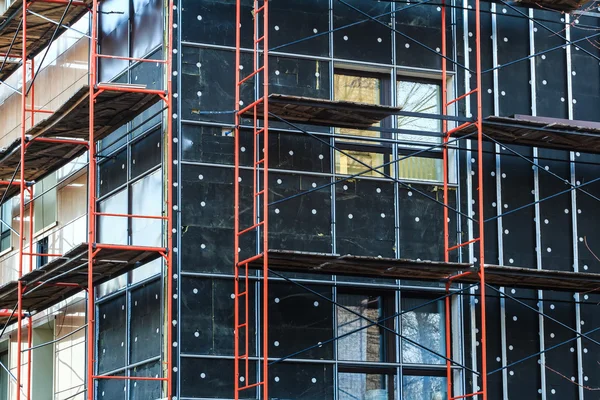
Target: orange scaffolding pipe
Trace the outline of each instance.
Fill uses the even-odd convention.
[[[88,203],[88,277],[87,281],[88,301],[87,307],[88,321],[88,340],[86,362],[87,399],[94,400],[94,379],[110,379],[94,375],[95,356],[94,352],[95,344],[94,332],[95,328],[94,267],[95,258],[101,249],[115,249],[159,252],[165,259],[165,273],[167,277],[166,317],[169,322],[173,319],[172,307],[173,283],[171,279],[172,272],[173,222],[170,211],[164,216],[154,216],[100,213],[96,213],[96,174],[97,166],[94,129],[95,98],[101,91],[114,91],[153,94],[157,95],[167,103],[166,130],[166,152],[167,190],[166,209],[171,210],[173,206],[172,180],[173,176],[173,157],[172,150],[173,136],[172,107],[173,20],[174,1],[170,0],[165,28],[167,33],[168,42],[165,48],[166,60],[150,60],[127,57],[118,57],[98,54],[98,8],[99,0],[93,0],[91,10],[92,18],[90,56],[90,72],[89,137],[87,141],[52,138],[34,138],[39,142],[88,146],[90,157],[88,179],[89,190]],[[34,60],[22,63],[23,89],[21,95],[21,115],[20,178],[13,182],[0,180],[0,185],[19,185],[19,229],[18,296],[16,313],[17,319],[17,344],[16,399],[22,399],[22,390],[27,400],[31,399],[32,365],[32,353],[28,352],[27,389],[23,390],[23,360],[22,356],[23,336],[23,320],[26,315],[23,309],[23,296],[25,288],[21,279],[24,274],[25,257],[28,258],[29,268],[28,272],[32,272],[34,257],[47,256],[62,256],[58,254],[39,253],[34,250],[33,232],[34,202],[30,200],[28,212],[29,221],[28,234],[24,235],[26,214],[25,204],[26,192],[33,199],[33,192],[30,182],[25,181],[26,162],[25,157],[28,145],[26,133],[28,116],[33,128],[37,113],[50,114],[51,110],[35,109],[35,86],[32,81],[35,69]],[[166,220],[167,228],[166,248],[96,244],[96,219],[97,215]],[[167,90],[157,90],[132,87],[122,87],[97,84],[97,62],[99,58],[118,58],[134,62],[154,62],[166,65],[166,72],[168,76]],[[30,2],[24,2],[22,10],[22,46],[21,55],[16,57],[23,60],[28,60],[28,10],[32,3],[41,2],[61,5],[89,7],[87,3],[82,1],[56,0],[34,0]],[[149,378],[123,377],[129,380],[153,380],[166,382],[165,392],[168,398],[172,397],[172,340],[173,332],[166,324],[167,345],[163,353],[165,360],[164,378]],[[28,317],[27,340],[30,348],[32,339],[32,320]],[[0,317],[10,317],[15,312],[7,310],[0,310]],[[28,67],[31,71],[31,88],[27,97]],[[53,285],[79,287],[80,285],[64,283],[58,283]],[[29,251],[24,251],[28,239]]]
[[[452,365],[450,361],[452,357],[452,329],[451,322],[452,314],[451,299],[448,295],[445,300],[445,328],[446,366],[446,384],[447,398],[451,400],[477,396],[481,395],[483,400],[487,400],[488,395],[487,382],[487,339],[485,288],[484,225],[483,166],[483,151],[481,77],[482,73],[481,58],[481,31],[480,0],[475,0],[475,36],[476,58],[475,63],[476,87],[453,99],[448,101],[447,80],[447,12],[446,1],[442,0],[441,7],[441,17],[442,91],[442,116],[448,116],[448,107],[463,99],[470,98],[471,95],[476,94],[476,121],[463,123],[449,130],[447,119],[442,119],[443,145],[443,190],[444,210],[443,214],[444,256],[444,262],[450,262],[450,252],[478,242],[479,246],[479,270],[481,297],[481,364],[481,390],[478,390],[476,383],[473,383],[473,393],[459,396],[453,396],[453,382]],[[477,126],[477,187],[478,209],[477,215],[478,237],[454,246],[449,246],[449,223],[448,219],[449,193],[449,177],[448,164],[449,160],[448,145],[450,137],[456,132],[474,124]],[[451,281],[470,272],[448,278],[445,291],[449,294]]]
[[[238,111],[235,113],[234,188],[234,320],[234,399],[238,400],[244,396],[242,392],[257,388],[262,388],[261,398],[269,399],[268,374],[268,331],[269,321],[268,298],[269,283],[268,260],[268,188],[269,142],[268,138],[269,128],[269,68],[268,64],[269,28],[269,0],[260,0],[263,4],[259,7],[259,0],[254,0],[253,5],[254,26],[253,43],[253,71],[241,78],[241,0],[236,0],[235,106]],[[241,115],[250,109],[254,110],[253,123],[253,191],[252,195],[253,221],[249,228],[240,229],[240,161],[239,154],[241,129],[240,129]],[[250,293],[249,262],[262,259],[262,307],[259,307],[262,320],[261,332],[262,336],[260,369],[258,382],[250,382],[249,352],[250,320]],[[252,82],[251,78],[256,78],[262,86],[262,96],[241,109],[241,86]],[[240,261],[240,237],[244,235],[254,235],[258,242],[262,235],[262,241],[256,254]],[[258,127],[258,108],[262,106],[263,126]],[[240,348],[241,330],[245,331],[243,344],[244,352]],[[240,292],[240,280],[244,285],[244,289]],[[244,313],[239,309],[243,303]],[[243,375],[239,366],[243,364]],[[262,27],[260,20],[262,15]]]

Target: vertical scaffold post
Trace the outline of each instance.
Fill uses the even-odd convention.
[[[97,168],[96,163],[96,150],[94,134],[95,118],[95,100],[97,77],[97,48],[98,44],[97,40],[98,32],[97,28],[98,10],[98,0],[93,0],[92,4],[91,19],[91,30],[89,66],[89,134],[88,195],[88,242],[87,313],[87,399],[94,400],[95,394],[94,374],[95,358],[95,298],[93,272],[96,235],[96,172]]]
[[[25,203],[25,193],[26,189],[25,176],[25,161],[26,141],[27,93],[27,80],[28,74],[27,49],[27,13],[29,2],[24,2],[22,8],[22,65],[21,112],[20,159],[20,177],[19,186],[20,190],[19,219],[19,247],[18,284],[17,325],[17,355],[16,359],[17,367],[16,387],[15,396],[17,400],[21,399],[22,379],[22,344],[23,302],[23,291],[24,289],[22,280],[24,263],[24,249],[26,237],[24,229]]]
[[[476,36],[476,60],[477,110],[476,121],[477,127],[478,165],[477,177],[478,175],[478,211],[477,216],[479,231],[479,264],[481,321],[481,374],[482,384],[481,389],[483,400],[487,400],[488,393],[487,388],[487,340],[486,317],[486,299],[485,295],[486,291],[485,274],[484,222],[483,165],[483,127],[481,83],[482,68],[481,39],[481,19],[480,0],[475,0]]]
[[[242,77],[241,58],[241,0],[236,0],[235,108],[234,159],[234,297],[234,398],[238,400],[243,391],[259,390],[262,399],[268,399],[268,329],[269,325],[268,294],[269,289],[268,254],[269,245],[268,234],[268,206],[269,184],[268,170],[269,158],[268,136],[269,130],[269,69],[268,64],[269,0],[254,0],[252,12],[253,20],[253,69],[246,76]],[[250,311],[250,286],[255,283],[249,279],[250,263],[261,261],[262,285],[262,307],[258,307],[262,323],[260,331],[262,335],[260,368],[257,383],[250,382],[250,354],[249,339],[251,322],[250,317],[256,314]],[[252,135],[253,151],[253,178],[251,199],[253,210],[251,226],[240,227],[241,215],[240,201],[241,193],[240,158],[239,154],[242,134]],[[245,235],[255,237],[257,243],[255,255],[240,260],[241,247],[245,244],[239,239]],[[242,85],[254,85],[257,81],[258,99],[243,107],[241,92]],[[247,112],[252,112],[253,128],[245,131],[241,130],[242,116]],[[240,349],[243,336],[243,351]]]

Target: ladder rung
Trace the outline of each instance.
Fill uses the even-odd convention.
[[[475,238],[466,242],[458,244],[458,245],[451,247],[448,248],[448,251],[456,250],[460,248],[471,244],[476,242],[480,240],[479,238]]]
[[[253,261],[257,260],[263,257],[263,255],[262,253],[248,258],[239,262],[238,263],[238,267],[249,263]]]
[[[247,327],[247,323],[242,323],[244,324],[240,324],[236,327],[238,328],[236,329],[245,328]]]
[[[255,15],[263,11],[265,7],[265,4],[262,5],[264,6],[259,7],[259,8],[254,10],[254,13]]]
[[[265,128],[261,128],[261,129],[255,132],[256,137],[257,136],[265,132]]]
[[[259,38],[255,40],[256,45],[257,44],[263,41],[264,41],[265,37],[264,35]]]
[[[264,382],[259,382],[254,384],[243,386],[244,387],[239,387],[238,390],[239,391],[250,389],[259,386],[264,385]]]
[[[245,292],[238,293],[236,297],[239,297],[247,295],[247,291],[243,291]]]
[[[240,236],[259,227],[260,226],[264,225],[264,221],[262,221],[249,227],[239,232],[237,235]]]
[[[264,159],[261,159],[253,164],[256,166],[257,166],[261,164],[264,164]]]
[[[264,189],[260,191],[255,193],[255,197],[257,197],[264,194],[265,193]]]
[[[238,111],[238,114],[241,115],[253,108],[264,101],[264,97],[261,97],[261,98],[249,104],[249,105],[242,109]]]
[[[263,66],[258,69],[254,71],[247,76],[242,79],[238,84],[238,86],[241,85],[256,75],[264,70],[266,68]]]

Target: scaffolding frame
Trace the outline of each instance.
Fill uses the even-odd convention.
[[[170,186],[173,175],[173,123],[171,118],[173,107],[172,85],[173,43],[173,20],[174,0],[165,0],[164,31],[162,50],[165,58],[160,60],[104,55],[99,52],[99,0],[76,1],[72,0],[37,0],[33,2],[22,0],[21,19],[0,68],[1,73],[9,57],[20,59],[23,84],[21,91],[16,91],[21,97],[20,160],[11,180],[0,182],[4,186],[19,186],[19,194],[18,264],[17,303],[12,311],[2,310],[0,317],[7,318],[2,334],[16,315],[17,331],[17,370],[14,379],[16,386],[16,399],[31,400],[32,376],[32,316],[23,309],[23,299],[30,293],[45,286],[55,286],[80,289],[87,292],[87,324],[83,326],[87,331],[85,388],[87,400],[95,399],[96,381],[112,379],[161,382],[161,391],[166,398],[171,398],[173,389],[172,362],[172,313],[173,283],[171,278],[173,259],[173,220],[172,216],[173,190]],[[94,288],[98,280],[94,275],[94,269],[99,253],[104,250],[132,254],[136,252],[151,252],[164,259],[162,271],[165,277],[163,326],[161,344],[161,377],[105,376],[96,373],[96,348],[95,337],[97,309]],[[97,145],[98,139],[95,135],[95,105],[98,95],[108,91],[126,93],[136,93],[155,96],[166,105],[160,112],[166,111],[163,126],[165,149],[163,156],[163,184],[166,188],[162,216],[106,213],[97,211]],[[34,251],[33,228],[34,202],[33,186],[26,179],[27,164],[26,157],[28,146],[35,141],[56,144],[68,144],[85,147],[89,153],[88,174],[87,227],[87,283],[83,285],[59,281],[68,277],[70,271],[57,275],[57,282],[38,281],[33,289],[24,284],[23,277],[33,272],[33,257],[63,257],[63,254],[38,253]],[[34,57],[43,47],[49,47],[64,29],[73,29],[62,22],[72,7],[84,8],[91,16],[90,35],[79,32],[90,40],[89,65],[89,98],[88,137],[84,140],[55,137],[28,137],[27,117],[31,118],[31,128],[35,125],[36,114],[51,114],[55,111],[37,109],[35,103],[35,80],[42,66],[35,70]],[[164,247],[154,247],[98,243],[96,226],[100,217],[161,220]],[[164,68],[164,89],[153,90],[133,85],[101,84],[98,80],[98,61],[103,58],[107,58],[137,63],[149,62],[162,64]],[[29,37],[27,20],[30,14],[56,25],[51,38]],[[29,9],[33,4],[46,3],[65,8],[59,22]],[[23,352],[27,352],[27,388],[23,389]],[[23,319],[28,319],[26,340],[27,348],[23,349]],[[21,55],[16,55],[11,52],[18,39],[21,39]],[[28,39],[35,44],[33,54],[29,52]],[[23,223],[27,217],[30,221],[27,232]],[[25,260],[29,261],[29,271],[24,271]],[[47,48],[41,62],[49,52]],[[6,190],[1,202],[5,200]],[[26,213],[26,201],[29,207]]]
[[[542,318],[548,316],[541,311],[530,307],[486,282],[486,277],[484,224],[515,211],[531,206],[558,195],[578,190],[598,200],[579,185],[570,184],[569,189],[512,210],[488,219],[484,219],[483,168],[483,141],[487,140],[500,145],[499,141],[484,133],[484,123],[481,88],[482,84],[481,75],[564,47],[565,45],[557,46],[486,70],[482,69],[481,14],[480,0],[475,0],[474,10],[464,8],[465,11],[475,11],[475,69],[470,69],[447,56],[447,8],[455,8],[454,4],[448,5],[446,0],[433,4],[441,7],[441,47],[439,55],[441,59],[441,114],[433,116],[422,113],[424,118],[440,118],[442,125],[442,143],[375,167],[369,166],[357,160],[367,170],[335,182],[304,191],[289,197],[268,204],[268,156],[268,133],[269,119],[273,118],[288,125],[295,131],[299,131],[325,143],[336,151],[345,152],[268,110],[269,89],[268,84],[268,66],[269,50],[274,50],[284,47],[289,44],[280,45],[273,49],[268,49],[268,35],[269,29],[268,14],[269,0],[254,0],[252,12],[254,23],[253,51],[254,57],[254,70],[244,76],[241,71],[240,55],[242,30],[240,24],[241,0],[236,0],[236,76],[234,114],[235,133],[234,158],[235,189],[234,206],[235,235],[234,244],[234,285],[235,289],[234,312],[234,379],[235,383],[234,396],[235,400],[239,400],[242,391],[261,386],[264,399],[268,399],[268,366],[324,344],[320,342],[316,345],[269,363],[267,334],[268,330],[268,277],[269,273],[309,291],[314,292],[296,280],[285,277],[274,270],[303,271],[293,262],[294,252],[285,252],[271,251],[268,246],[268,207],[290,199],[311,193],[372,171],[383,175],[378,168],[396,163],[405,158],[438,148],[442,149],[443,171],[443,221],[444,263],[450,263],[451,254],[466,247],[470,248],[470,254],[474,254],[473,248],[476,244],[478,248],[478,258],[472,267],[462,272],[450,273],[441,280],[445,285],[445,295],[435,300],[444,300],[445,317],[444,326],[445,333],[446,393],[448,400],[471,398],[488,400],[488,368],[487,361],[486,288],[490,288],[499,294],[502,299],[509,298],[533,310]],[[476,237],[471,237],[467,241],[450,246],[449,210],[462,214],[450,206],[449,189],[450,184],[449,167],[449,150],[459,148],[452,145],[457,141],[468,139],[477,146],[477,170],[476,187],[477,195],[472,197],[478,202],[476,219],[468,217],[469,223],[477,224]],[[472,370],[462,365],[458,365],[466,371],[473,371],[473,380],[470,394],[456,394],[454,368],[457,363],[453,361],[452,296],[465,295],[464,290],[470,290],[468,296],[480,296],[480,326],[481,330],[480,363],[478,352],[474,349]],[[240,174],[242,168],[239,155],[242,117],[252,113],[254,138],[254,164],[252,169],[254,177],[253,206],[253,225],[246,228],[240,228],[240,221],[242,216]],[[258,280],[262,288],[262,305],[256,305],[257,309],[262,307],[262,331],[258,337],[262,336],[263,343],[258,355],[261,366],[257,374],[258,383],[239,384],[248,378],[249,371],[248,362],[249,309],[248,295],[249,285],[248,272],[249,266],[260,272]],[[465,93],[452,99],[448,99],[448,61],[475,76],[475,88],[467,86]],[[240,260],[239,236],[253,232],[258,240],[262,234],[263,247],[257,245],[257,254],[249,258]],[[531,15],[527,15],[503,0],[498,0],[503,4],[527,19],[530,24],[537,24],[547,31],[557,35],[569,46],[594,37],[599,34],[592,34],[574,41],[549,28]],[[475,116],[467,120],[452,116],[447,109],[463,100],[469,101],[475,95]],[[241,85],[260,75],[264,73],[264,79],[258,82],[256,96],[257,100],[246,106],[241,102]],[[595,330],[589,331],[585,334],[561,324],[574,332],[577,337],[536,353],[516,362],[510,364],[513,365],[557,347],[574,340],[584,338],[591,340],[587,335]],[[370,20],[388,26],[376,18],[391,14],[403,10],[395,10],[381,15],[371,16],[341,0],[337,0],[367,17],[362,22]],[[245,354],[239,350],[240,331],[243,327],[245,334]],[[335,267],[325,268],[316,267],[307,271],[314,272],[335,273]],[[330,27],[329,31],[320,33],[289,43],[295,43],[342,29]],[[436,52],[417,40],[399,32],[393,27],[389,27],[393,32],[398,33],[431,51]],[[511,153],[530,162],[535,167],[540,167],[535,160],[531,160],[510,148]],[[540,290],[555,289],[547,283],[539,283],[532,285]],[[472,285],[458,290],[451,284],[468,282]],[[507,267],[507,275],[514,274],[513,279],[520,273],[515,268]],[[257,131],[264,136],[264,146],[260,148],[260,142],[256,141]],[[257,197],[261,198],[263,215],[261,220],[257,205]],[[344,308],[344,306],[315,292],[319,297],[331,302],[338,307]],[[366,319],[370,326],[377,325],[384,329],[387,328],[379,322]],[[282,256],[273,266],[269,265],[269,254],[275,258]],[[264,184],[257,186],[257,176],[264,176]],[[505,371],[511,365],[504,366],[491,372]],[[406,8],[428,3],[428,0],[410,5]],[[240,363],[245,363],[244,374],[240,373]],[[505,267],[492,268],[492,274],[496,273]],[[256,117],[258,112],[263,123],[261,127]],[[263,159],[257,160],[257,155],[264,151]],[[596,59],[595,55],[584,49],[585,53]],[[258,111],[259,106],[268,109],[262,112]],[[240,291],[239,286],[243,281],[244,291]],[[556,7],[565,7],[563,3],[558,2]],[[341,335],[346,336],[364,328]],[[263,25],[262,37],[258,28]],[[453,122],[457,126],[450,127],[448,122]],[[259,17],[262,12],[264,20],[260,22]],[[315,254],[315,260],[319,260],[321,255]],[[335,337],[326,342],[337,340],[341,337]],[[577,287],[576,291],[583,291],[582,287],[572,286]],[[348,275],[361,275],[355,271]],[[578,271],[572,275],[577,280]],[[240,301],[238,297],[245,297],[245,301]],[[558,175],[550,173],[555,177],[562,180]],[[400,260],[409,264],[411,260]],[[477,325],[477,321],[473,319],[472,324]],[[477,377],[481,377],[481,385],[478,381]],[[467,52],[465,58],[470,58]],[[544,132],[544,127],[538,130]],[[493,275],[497,282],[497,275]],[[242,316],[244,322],[240,324]],[[564,288],[556,290],[568,290]]]

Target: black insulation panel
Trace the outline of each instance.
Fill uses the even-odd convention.
[[[535,201],[534,190],[534,177],[532,149],[518,146],[502,147],[500,153],[500,177],[496,176],[501,186],[503,203],[507,204],[509,208],[502,208],[504,212],[527,206],[519,211],[505,215],[502,219],[502,240],[504,255],[504,266],[516,266],[528,268],[536,268],[536,242],[535,207],[528,205]]]
[[[182,279],[181,322],[181,351],[188,354],[199,354],[229,356],[234,356],[234,339],[233,335],[234,317],[233,280],[188,277]],[[255,355],[255,331],[256,323],[253,313],[250,313],[250,325],[249,348],[251,357]],[[254,310],[254,302],[255,284],[252,282],[249,293],[250,309]],[[242,319],[241,323],[245,322],[245,301],[240,301]],[[245,343],[246,329],[240,329],[240,344]],[[240,291],[244,291],[244,282],[241,281]]]
[[[335,58],[368,61],[388,64],[392,63],[392,48],[391,44],[392,34],[389,28],[391,21],[391,2],[366,2],[359,0],[346,0],[347,5],[337,1],[333,3],[333,22],[335,31],[333,36],[334,54]],[[378,22],[371,20],[369,16],[377,17]],[[343,29],[338,29],[349,24],[353,25]]]
[[[97,346],[98,362],[98,371],[100,374],[126,366],[127,322],[126,296],[123,294],[99,305],[97,314],[98,326],[98,342]]]
[[[531,97],[527,95],[531,92],[530,79],[530,63],[528,59],[508,65],[509,63],[529,56],[529,21],[516,11],[501,4],[496,4],[497,14],[496,20],[497,26],[497,42],[498,64],[504,66],[498,70],[498,91],[497,96],[499,104],[499,116],[510,116],[514,114],[531,114]],[[516,8],[522,13],[528,14],[528,10],[524,8]]]
[[[536,107],[538,116],[546,116],[558,118],[567,118],[567,104],[568,100],[567,91],[567,80],[566,49],[559,47],[564,45],[565,41],[559,37],[539,27],[534,34],[534,40],[536,53],[546,52],[534,57],[536,76]],[[552,22],[544,22],[547,27],[556,32],[564,32],[564,16],[550,11],[538,10],[534,10],[534,18],[545,19]],[[545,52],[545,51],[559,46],[556,50]]]

